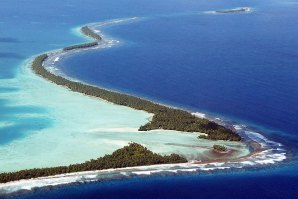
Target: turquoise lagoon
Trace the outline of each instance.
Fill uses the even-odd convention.
[[[210,172],[216,168],[240,168],[244,165],[250,165],[256,168],[248,171],[243,169],[239,172],[225,170],[222,175],[200,175],[154,178],[146,179],[152,184],[152,188],[145,186],[142,178],[131,179],[124,183],[103,183],[100,190],[109,198],[131,188],[131,183],[137,182],[139,190],[150,198],[154,197],[157,189],[160,195],[173,198],[188,194],[191,198],[197,198],[199,194],[215,198],[219,196],[231,197],[226,188],[235,191],[235,198],[249,198],[248,192],[254,196],[268,196],[274,186],[282,188],[269,196],[273,198],[295,195],[297,184],[297,136],[295,132],[297,128],[297,71],[295,66],[297,46],[296,37],[297,1],[270,1],[266,2],[252,1],[194,1],[190,0],[158,1],[105,1],[101,3],[90,0],[84,1],[84,7],[81,1],[75,0],[41,2],[36,0],[4,0],[0,11],[0,172],[37,167],[65,165],[84,161],[104,155],[133,141],[143,144],[155,152],[164,154],[175,153],[183,154],[190,160],[207,158],[209,149],[195,148],[193,146],[210,146],[215,143],[197,139],[197,134],[168,131],[137,132],[137,128],[148,121],[150,114],[120,106],[72,92],[48,82],[33,74],[30,69],[30,61],[38,54],[85,41],[85,37],[79,37],[74,31],[75,27],[94,22],[101,22],[113,19],[136,17],[148,19],[137,23],[118,25],[102,30],[108,39],[114,38],[120,41],[120,45],[108,49],[77,54],[62,61],[61,71],[72,78],[147,97],[154,100],[184,107],[195,112],[203,110],[216,116],[230,118],[253,126],[264,131],[265,137],[240,125],[234,126],[268,147],[266,152],[241,164],[232,163],[222,164],[215,163],[212,168],[202,168]],[[153,53],[156,57],[155,61],[169,67],[159,68],[164,73],[172,71],[172,76],[163,84],[165,79],[161,78],[159,70],[153,72],[158,78],[155,85],[141,76],[150,64],[137,71],[138,75],[132,75],[122,70],[120,75],[109,79],[110,70],[114,70],[112,61],[120,62],[125,55],[134,54],[134,49],[138,53]],[[235,8],[243,6],[253,7],[254,12],[249,14],[231,15],[206,15],[206,11]],[[187,59],[190,76],[177,78],[186,74],[179,72],[181,64],[179,55],[189,55],[195,52],[194,59]],[[163,54],[151,50],[156,45],[166,51],[169,46],[173,55],[165,54],[179,60],[174,62],[165,62]],[[133,67],[135,62],[148,63],[146,57],[137,55],[120,63],[127,67]],[[245,145],[226,142],[216,142],[236,148],[240,151],[236,156],[245,156],[249,151]],[[290,161],[261,169],[255,165],[266,165],[285,160],[285,147]],[[91,198],[97,195],[97,184],[90,184],[90,193],[86,193]],[[70,187],[68,193],[84,192],[85,187]],[[172,31],[170,36],[162,33],[170,31],[164,27],[181,27],[176,31]],[[222,75],[211,77],[202,75],[201,70]],[[178,47],[170,40],[179,38],[185,43]],[[94,78],[99,71],[107,74],[106,79]],[[94,67],[102,60],[107,61],[94,71],[85,69]],[[80,61],[90,60],[90,64],[83,69]],[[129,78],[138,83],[136,87],[129,86]],[[151,33],[156,36],[158,42],[151,44]],[[163,88],[172,87],[170,83],[176,85],[176,92]],[[106,184],[113,191],[105,193]],[[214,49],[213,41],[220,45]],[[148,24],[155,31],[148,31]],[[255,182],[260,186],[256,192]],[[215,185],[220,190],[214,193]],[[173,45],[162,45],[164,41]],[[193,172],[198,172],[197,168],[191,168]],[[209,90],[203,90],[204,86],[208,86]],[[247,186],[247,191],[243,191],[243,186]],[[172,65],[178,70],[171,70]],[[192,67],[196,64],[202,67]]]
[[[18,7],[14,7],[12,2],[7,3],[7,9],[3,11],[0,26],[6,30],[1,37],[0,56],[1,73],[0,102],[1,111],[0,132],[0,172],[14,171],[23,169],[65,165],[81,162],[107,154],[131,142],[139,142],[155,152],[164,154],[177,153],[184,155],[190,160],[195,159],[208,159],[210,149],[196,148],[192,147],[198,145],[211,147],[215,142],[206,141],[197,139],[198,134],[158,130],[144,133],[137,131],[138,127],[148,122],[151,115],[142,111],[138,111],[125,107],[114,105],[101,100],[88,97],[75,93],[46,81],[32,73],[30,69],[30,62],[39,53],[61,48],[65,46],[86,41],[86,38],[78,34],[75,27],[79,27],[87,23],[93,22],[108,21],[103,16],[99,18],[96,14],[85,17],[77,17],[74,21],[69,15],[81,9],[70,2],[62,3],[62,7],[56,8],[54,3],[48,2],[38,6],[55,8],[55,14],[50,11],[45,12],[38,9],[33,13],[25,10],[19,11]],[[239,152],[236,157],[249,154],[249,149],[243,144],[225,142],[228,146],[237,148]],[[123,13],[115,12],[113,16],[109,16],[117,19],[121,16],[130,16]],[[21,7],[27,7],[30,3],[15,1]],[[152,8],[154,4],[148,3]],[[91,4],[89,9],[93,10]],[[15,13],[14,17],[9,15]]]
[[[14,171],[22,169],[46,167],[52,166],[67,165],[84,161],[102,156],[126,145],[130,142],[137,142],[142,144],[155,152],[165,154],[178,153],[184,155],[190,159],[206,158],[204,154],[209,149],[196,149],[191,146],[211,146],[216,142],[206,141],[197,139],[198,134],[194,133],[182,133],[171,131],[158,130],[146,133],[137,131],[139,126],[146,123],[152,115],[142,111],[137,111],[126,107],[114,105],[105,101],[85,96],[81,94],[72,92],[64,88],[48,82],[33,74],[30,68],[30,62],[24,64],[18,75],[17,79],[6,80],[1,83],[7,87],[16,87],[20,90],[12,92],[1,93],[1,99],[14,99],[12,104],[6,104],[8,109],[22,110],[27,108],[29,110],[11,113],[8,117],[14,117],[14,120],[1,121],[1,126],[4,130],[19,125],[18,123],[37,119],[31,131],[20,128],[17,133],[21,138],[11,141],[0,146],[0,172]],[[243,153],[237,155],[247,155],[249,151],[244,144],[238,144],[226,142],[226,144],[243,149]],[[2,133],[1,138],[10,137],[6,133]],[[36,107],[46,106],[46,109],[38,110]],[[5,131],[9,133],[13,135],[13,131]],[[189,147],[174,145],[189,145]],[[31,107],[33,103],[35,107]]]

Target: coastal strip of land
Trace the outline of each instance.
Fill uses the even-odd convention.
[[[33,169],[23,170],[15,172],[1,173],[0,176],[0,183],[4,183],[26,179],[29,179],[41,177],[50,176],[68,173],[72,173],[86,171],[99,170],[103,170],[113,168],[119,168],[140,166],[162,164],[185,163],[188,161],[185,158],[177,154],[165,155],[164,156],[154,153],[143,146],[139,144],[135,143],[130,143],[129,145],[117,150],[110,155],[105,155],[105,156],[87,161],[84,163],[80,163],[67,166],[54,167],[48,168]]]
[[[154,114],[151,121],[139,128],[139,131],[146,131],[158,129],[182,131],[183,132],[198,132],[206,134],[198,137],[204,139],[216,140],[241,141],[241,137],[237,133],[232,130],[207,119],[199,118],[188,112],[183,110],[165,106],[154,102],[130,95],[116,92],[70,80],[50,72],[44,66],[44,62],[53,54],[47,53],[36,57],[32,64],[32,68],[35,73],[56,84],[66,87],[75,92],[82,93],[86,95],[100,98],[118,105],[128,106],[128,107]],[[81,32],[92,39],[96,39],[96,41],[92,43],[86,43],[68,47],[65,47],[61,52],[91,48],[99,44],[97,43],[102,40],[102,37],[96,33],[88,26],[84,26],[81,30]]]

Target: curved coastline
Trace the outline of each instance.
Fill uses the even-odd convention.
[[[32,183],[31,188],[38,186],[45,186],[62,184],[66,184],[76,182],[88,182],[101,179],[100,178],[99,174],[106,173],[116,172],[114,177],[120,175],[119,173],[124,172],[124,174],[122,173],[121,176],[138,175],[149,175],[155,173],[159,173],[168,172],[172,174],[183,172],[189,172],[206,171],[216,169],[227,169],[232,167],[231,165],[237,162],[242,162],[241,165],[252,166],[254,163],[250,163],[251,159],[259,155],[260,156],[267,150],[255,141],[249,141],[248,145],[252,147],[252,153],[244,157],[228,161],[230,162],[217,160],[206,162],[196,162],[179,164],[167,165],[160,165],[141,167],[136,167],[120,169],[114,169],[98,171],[78,172],[79,173],[66,174],[35,179],[13,182],[4,185],[0,185],[0,188],[9,189],[13,186],[20,186],[24,189],[27,185],[27,189],[30,189],[30,185],[29,187],[28,184]],[[48,53],[47,55],[59,55],[59,53],[64,51],[56,51],[55,54]],[[278,159],[277,157],[276,162],[284,160],[282,158]],[[164,108],[162,105],[156,104],[156,106]],[[44,181],[48,181],[48,183],[41,185]],[[125,172],[131,172],[130,174],[125,173]],[[236,126],[236,131],[239,132],[237,128]],[[230,166],[225,165],[230,163]],[[82,50],[80,49],[73,49],[76,50]],[[120,103],[120,105],[126,105]],[[259,164],[263,164],[261,161]],[[89,46],[85,48],[90,48]],[[43,64],[43,60],[41,63]],[[40,182],[41,184],[37,183]]]
[[[199,135],[199,138],[214,140],[241,141],[241,137],[234,131],[207,119],[198,117],[186,111],[166,106],[134,96],[126,94],[108,90],[94,86],[73,81],[48,71],[44,66],[46,61],[52,57],[70,51],[74,51],[82,49],[88,49],[98,45],[98,42],[102,40],[101,36],[96,37],[97,34],[91,27],[85,26],[80,29],[82,33],[92,38],[101,38],[92,43],[86,43],[63,48],[62,50],[40,55],[33,60],[32,68],[35,73],[56,84],[64,86],[73,91],[76,92],[82,93],[89,96],[100,98],[118,105],[128,106],[129,107],[138,110],[142,110],[154,114],[151,121],[139,128],[139,131],[147,131],[159,129],[180,131],[187,132],[197,132],[206,134],[204,135]],[[96,27],[97,25],[92,25]]]
[[[224,160],[220,159],[204,161],[195,161],[192,163],[199,164],[230,161],[245,161],[250,158],[264,153],[268,150],[268,146],[262,142],[275,143],[278,147],[282,144],[267,140],[264,136],[252,131],[245,126],[237,125],[226,125],[226,122],[217,118],[215,119],[207,117],[200,117],[206,114],[198,113],[192,113],[173,107],[157,103],[127,94],[120,93],[84,83],[73,81],[50,72],[46,69],[45,62],[52,57],[60,57],[60,53],[67,57],[67,53],[78,52],[85,50],[100,48],[101,42],[105,45],[105,40],[103,36],[98,34],[96,28],[114,24],[139,19],[136,17],[132,18],[129,18],[112,20],[99,23],[94,23],[82,26],[79,30],[82,35],[95,40],[99,44],[95,46],[83,46],[83,48],[76,48],[70,51],[66,51],[60,50],[41,55],[34,60],[40,62],[36,65],[44,69],[45,74],[41,74],[33,69],[35,73],[50,81],[63,86],[73,91],[81,93],[91,97],[95,97],[117,105],[126,106],[138,110],[142,110],[154,114],[150,122],[140,127],[139,131],[148,131],[163,128],[161,129],[170,130],[205,133],[205,135],[201,135],[197,138],[215,140],[240,141],[246,143],[251,152],[251,153],[242,157]],[[168,129],[163,126],[155,126],[151,127],[152,119],[158,114],[153,110],[155,109],[159,110],[156,112],[161,112],[165,109],[171,111],[166,116],[182,112],[182,116],[194,118],[207,122],[208,122],[206,127],[207,131],[204,129],[186,129],[172,128]],[[208,128],[212,129],[214,124],[217,127],[229,130],[228,132],[238,136],[232,139],[226,138],[222,139],[219,137],[211,137],[208,133]],[[81,87],[80,89],[72,88],[72,86],[64,85],[63,82],[58,83],[42,75],[48,75],[54,75],[59,79],[61,78],[66,81],[75,86]],[[137,105],[133,104],[126,104],[129,100],[137,101]],[[149,108],[145,108],[139,105],[139,103],[149,104]],[[120,99],[122,95],[125,99],[120,101],[113,99],[115,97]],[[285,159],[285,156],[284,157],[276,159],[276,162]],[[108,93],[107,97],[100,94],[101,93]],[[99,93],[95,94],[90,91],[94,90]],[[109,94],[116,96],[109,97]],[[279,148],[278,150],[284,151]],[[275,163],[273,159],[272,163]],[[281,154],[285,155],[285,153]]]

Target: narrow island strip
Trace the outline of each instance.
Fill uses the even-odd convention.
[[[153,114],[151,121],[144,125],[139,127],[139,131],[148,131],[156,129],[172,130],[184,132],[194,132],[205,133],[197,137],[202,139],[234,141],[242,141],[242,138],[233,130],[204,118],[200,118],[184,110],[169,107],[130,95],[116,92],[70,80],[55,74],[49,71],[44,67],[44,63],[50,56],[57,55],[57,51],[48,53],[37,56],[32,63],[32,70],[38,75],[58,85],[63,86],[75,92],[83,93],[88,96],[96,97],[113,103],[117,105],[126,106],[138,110],[142,110]],[[186,163],[187,159],[177,154],[172,154],[168,156],[164,156],[154,153],[141,145],[136,143],[132,143],[118,150],[110,155],[106,155],[95,160],[90,160],[86,162],[67,166],[62,166],[49,168],[31,169],[5,173],[0,173],[0,183],[5,183],[18,180],[35,178],[69,173],[117,168],[140,166],[162,164],[167,164]],[[96,47],[102,41],[102,37],[96,33],[88,26],[85,26],[80,29],[83,34],[95,40],[94,42],[75,45],[63,48],[59,53]],[[213,150],[220,152],[225,152],[226,148],[214,145]]]
[[[146,131],[158,129],[182,131],[183,132],[198,132],[206,134],[198,137],[200,138],[216,140],[241,141],[241,138],[237,133],[230,129],[204,118],[199,118],[188,112],[183,110],[165,106],[157,103],[127,94],[116,92],[70,80],[50,72],[44,66],[44,62],[51,56],[51,52],[46,54],[43,54],[36,57],[32,64],[32,68],[35,73],[56,84],[66,87],[75,92],[82,93],[89,96],[100,98],[115,104],[129,107],[138,110],[142,110],[154,114],[152,120],[139,128],[139,131]],[[64,48],[62,51],[66,51],[91,48],[97,45],[102,39],[102,37],[96,33],[90,28],[87,25],[80,29],[83,34],[96,40],[95,42],[76,45]]]
[[[0,174],[0,183],[4,183],[18,180],[35,178],[42,177],[51,176],[60,174],[71,173],[86,171],[101,170],[113,168],[119,168],[141,166],[161,164],[186,163],[187,161],[185,158],[177,154],[165,155],[164,156],[154,153],[143,146],[139,144],[135,143],[130,143],[129,145],[115,151],[110,155],[106,155],[94,160],[94,159],[87,161],[84,163],[75,164],[67,166],[63,166],[47,168],[33,169],[23,170],[15,172],[4,173]]]

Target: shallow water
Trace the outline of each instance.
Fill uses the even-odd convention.
[[[287,150],[288,161],[269,169],[260,168],[212,174],[168,177],[133,178],[129,180],[62,187],[51,191],[47,189],[38,191],[23,197],[38,198],[72,198],[80,196],[97,199],[99,195],[105,198],[129,197],[166,198],[196,197],[211,198],[253,198],[294,198],[297,193],[297,122],[297,61],[295,53],[297,49],[297,1],[270,1],[266,2],[250,1],[224,1],[220,2],[200,1],[118,1],[96,2],[88,0],[81,7],[81,2],[76,0],[41,2],[34,0],[26,1],[4,0],[0,12],[0,44],[0,168],[5,171],[44,166],[52,166],[80,162],[108,153],[132,141],[141,142],[154,151],[163,153],[180,152],[191,158],[202,157],[203,151],[173,145],[173,143],[196,144],[198,141],[195,134],[167,132],[136,133],[135,129],[146,122],[150,115],[143,112],[113,105],[73,93],[49,83],[30,73],[24,60],[38,53],[59,48],[86,40],[73,33],[73,28],[87,23],[138,16],[143,18],[135,23],[111,26],[101,28],[106,37],[119,40],[120,44],[112,48],[86,52],[58,62],[61,71],[72,78],[114,89],[138,95],[164,103],[185,108],[192,111],[202,111],[216,117],[223,117],[262,131],[265,136],[284,145]],[[251,6],[255,11],[247,14],[209,15],[204,11],[233,8],[241,6]]]
[[[75,93],[68,91],[64,88],[49,83],[34,75],[29,73],[28,68],[24,68],[24,73],[19,74],[18,78],[23,84],[19,86],[23,89],[15,93],[9,93],[9,97],[21,100],[15,100],[14,107],[10,105],[4,105],[3,109],[8,106],[10,111],[6,111],[7,117],[3,117],[1,133],[0,167],[2,172],[12,171],[29,168],[65,165],[81,162],[107,154],[126,145],[130,142],[136,142],[141,143],[155,152],[166,154],[170,154],[176,152],[184,155],[191,159],[199,158],[202,151],[209,151],[206,149],[193,149],[191,145],[198,145],[197,134],[191,133],[179,133],[168,131],[156,131],[141,133],[137,131],[139,126],[146,123],[151,115],[142,111],[138,111],[122,106],[116,106],[100,100],[87,97],[81,94]],[[233,145],[242,147],[244,156],[249,152],[244,145],[230,143]],[[190,147],[174,146],[166,143],[177,144],[183,144],[190,145]],[[200,145],[212,146],[213,142],[209,142],[203,141]],[[47,112],[37,106],[47,105]],[[40,95],[45,90],[52,95]],[[37,107],[28,106],[33,100]],[[34,119],[34,123],[29,121]]]

